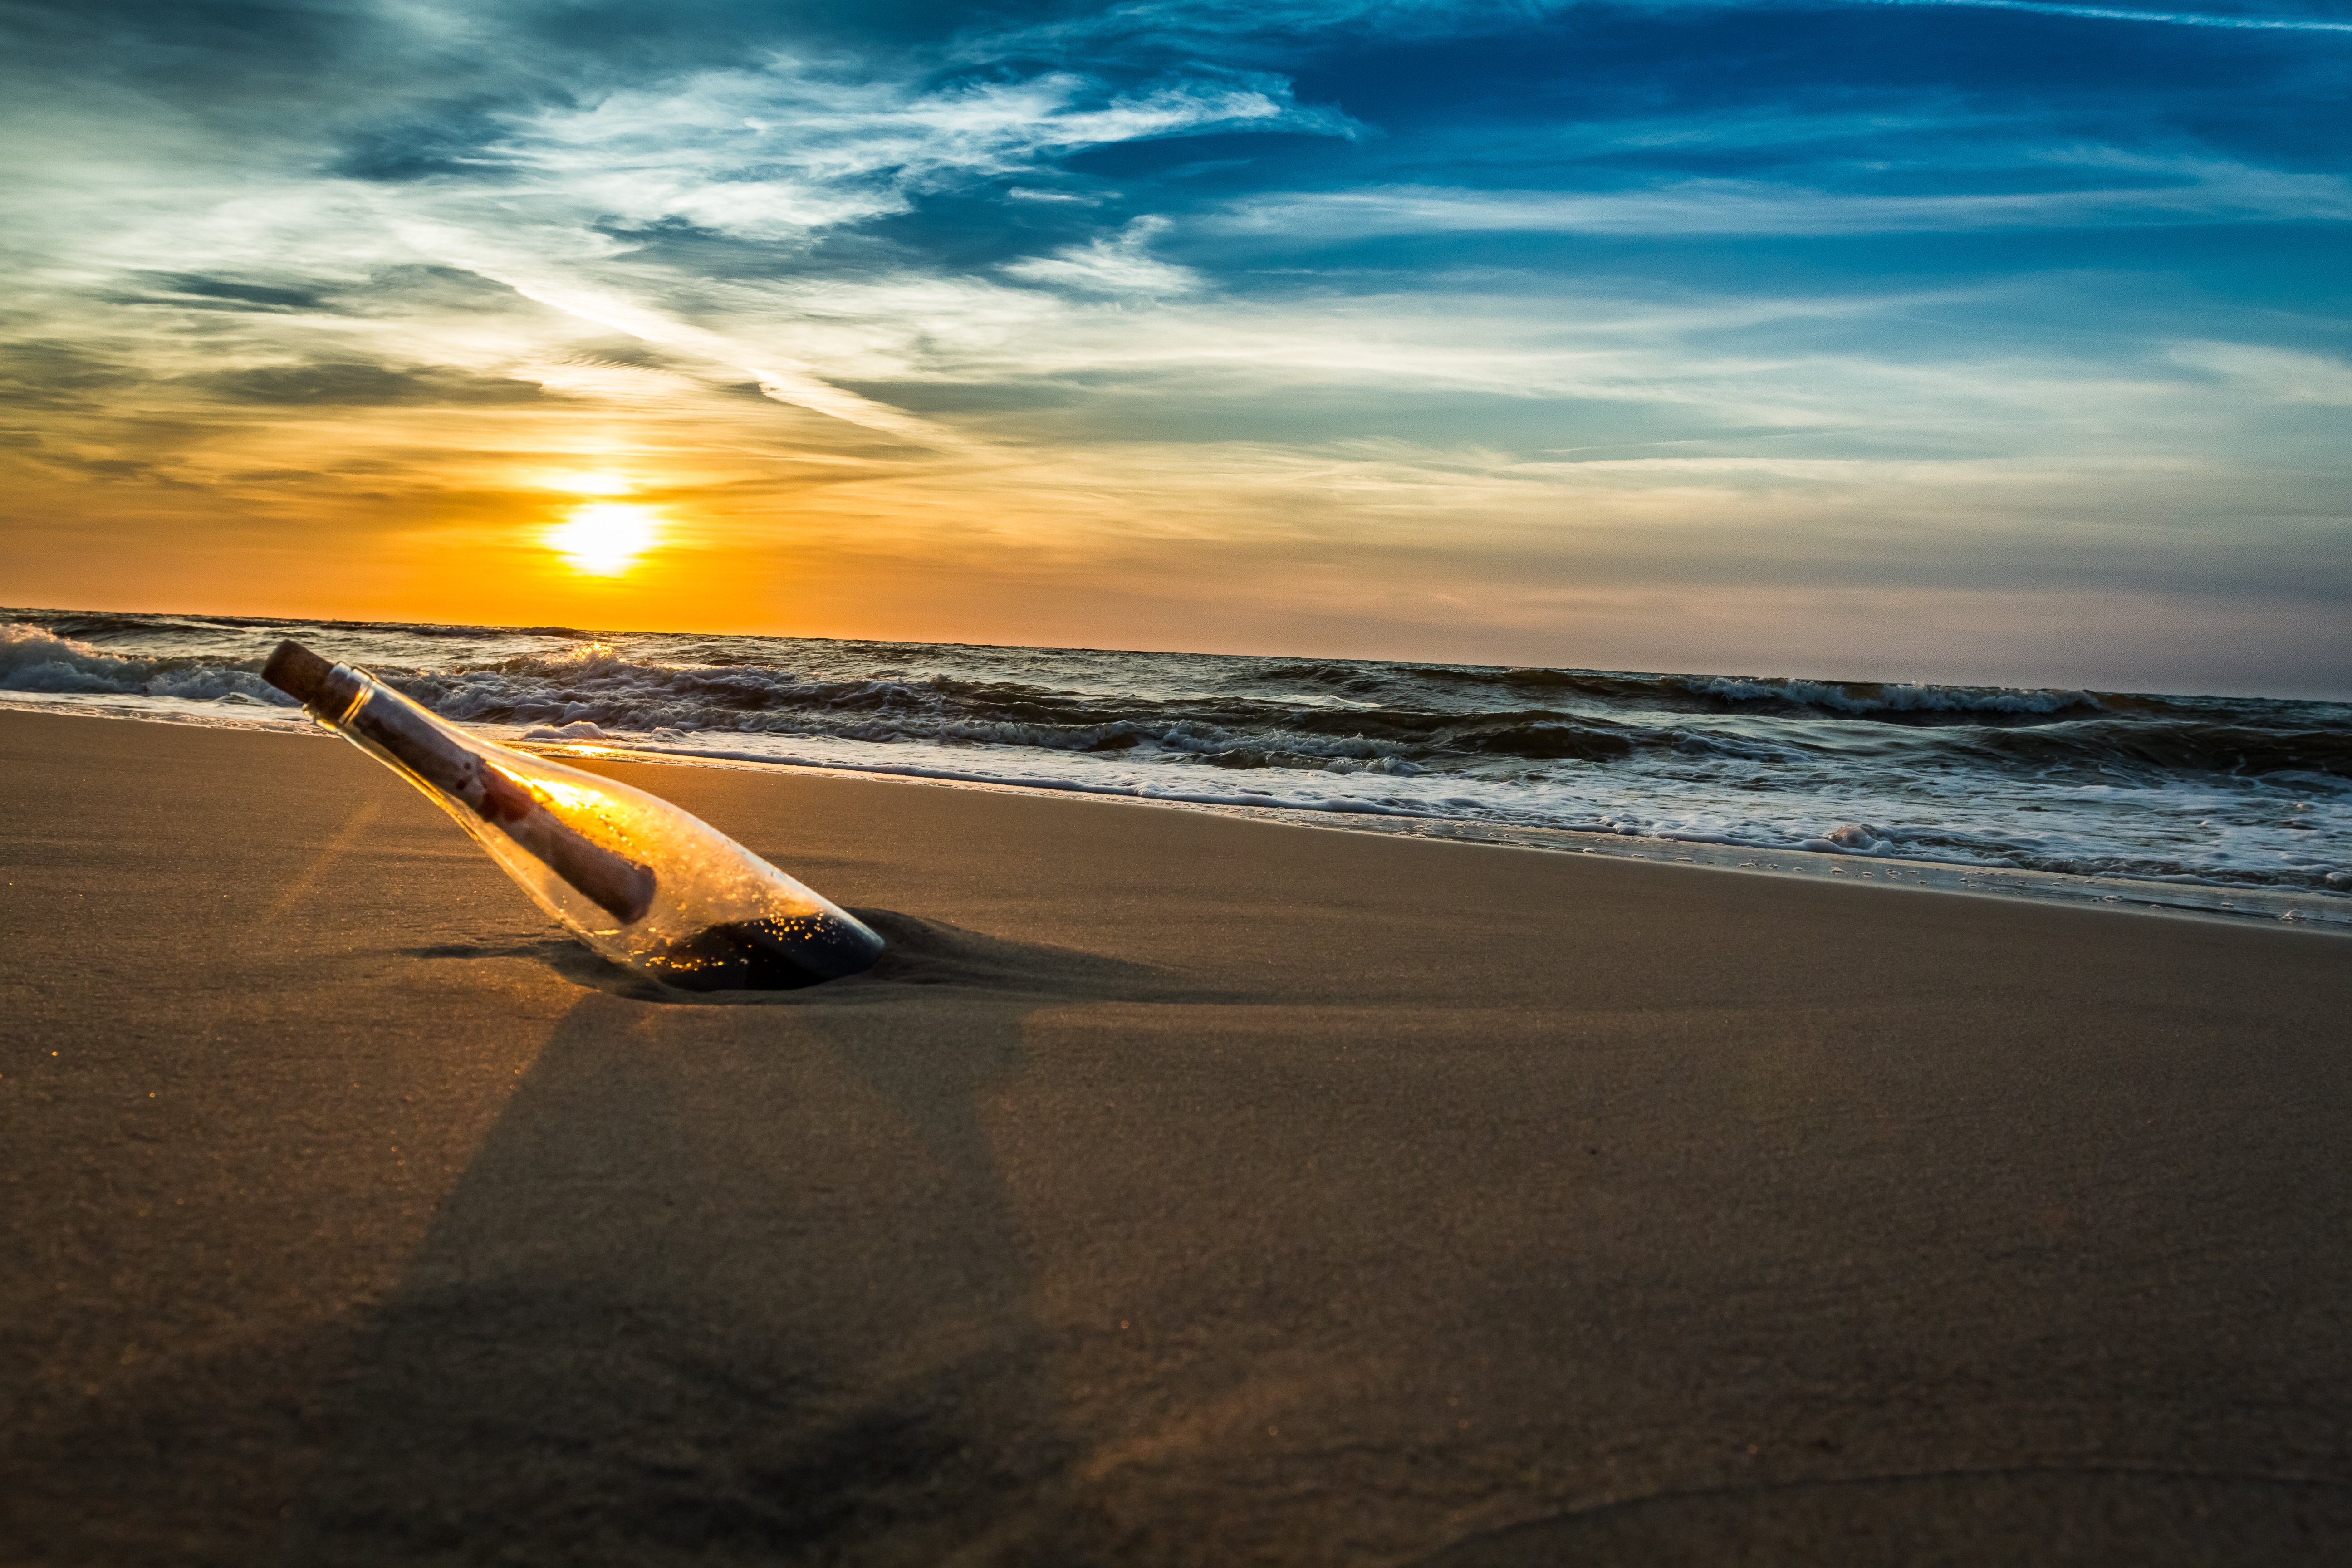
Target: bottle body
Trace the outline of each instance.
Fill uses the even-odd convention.
[[[692,816],[645,791],[494,743],[458,729],[362,671],[328,662],[289,642],[270,659],[264,677],[301,700],[318,720],[397,772],[450,814],[550,916],[611,961],[684,990],[789,989],[862,972],[881,954],[883,941],[870,928]]]

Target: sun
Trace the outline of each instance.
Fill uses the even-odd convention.
[[[628,571],[639,556],[658,542],[659,519],[651,508],[632,503],[602,501],[572,507],[564,521],[551,528],[544,538],[549,548],[564,556],[575,570],[593,575],[618,575]]]

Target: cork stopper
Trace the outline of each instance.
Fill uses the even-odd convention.
[[[335,679],[336,665],[291,639],[282,641],[265,664],[261,673],[266,681],[300,701],[314,711],[340,718],[340,709],[349,707],[355,694],[350,682]]]

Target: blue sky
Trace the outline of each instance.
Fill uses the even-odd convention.
[[[16,602],[383,615],[1915,679],[2352,695],[2352,419],[2351,5],[2297,3],[2174,10],[2022,4],[1360,4],[471,5],[376,3],[12,7],[6,184]],[[661,543],[627,581],[572,581],[541,565],[540,531],[588,492],[644,509]],[[361,570],[320,578],[310,546],[325,525]]]

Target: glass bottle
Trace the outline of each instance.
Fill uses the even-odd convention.
[[[280,644],[263,668],[263,679],[302,701],[312,716],[406,778],[457,819],[542,910],[603,956],[673,986],[693,991],[796,988],[864,971],[881,955],[883,940],[865,924],[685,811],[642,790],[491,742],[455,727],[361,670],[330,661],[290,639]]]

